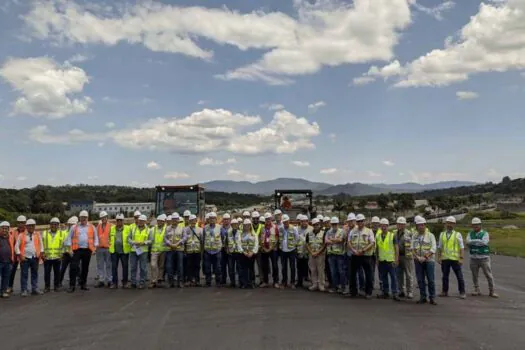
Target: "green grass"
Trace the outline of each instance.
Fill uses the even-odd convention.
[[[521,228],[515,230],[489,227],[485,227],[490,236],[490,247],[492,252],[496,254],[503,255],[521,257],[525,257],[525,226],[523,220],[520,225],[515,225]],[[458,226],[457,230],[463,234],[464,238],[470,231],[470,227],[466,226]]]

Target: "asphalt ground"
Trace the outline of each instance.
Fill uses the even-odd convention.
[[[451,275],[451,297],[437,299],[439,305],[416,305],[414,301],[347,299],[337,295],[299,290],[258,289],[252,290],[205,288],[139,290],[121,290],[98,289],[70,294],[64,292],[21,298],[18,286],[10,299],[0,301],[0,350],[21,349],[171,349],[175,348],[198,349],[341,349],[350,347],[356,349],[525,349],[525,259],[497,256],[492,259],[499,299],[489,298],[485,279],[481,276],[483,296],[458,300],[455,276]],[[464,271],[468,291],[471,284],[470,271],[467,267]],[[441,273],[437,264],[436,280],[439,293],[441,284]],[[90,286],[94,284],[94,258],[91,263]]]

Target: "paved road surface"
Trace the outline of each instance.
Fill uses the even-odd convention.
[[[171,349],[175,348],[198,349],[240,349],[249,347],[255,349],[399,349],[525,349],[525,260],[498,256],[493,258],[493,267],[502,299],[494,300],[484,296],[462,300],[452,297],[438,300],[439,306],[417,305],[412,302],[397,303],[381,300],[349,300],[338,296],[304,291],[261,289],[250,291],[225,289],[145,290],[96,290],[72,294],[53,293],[40,297],[23,298],[15,296],[8,300],[0,300],[0,349]],[[470,273],[466,270],[466,281],[470,284]],[[456,285],[453,281],[451,288],[455,295]],[[487,293],[487,286],[483,283],[483,291]],[[442,274],[437,271],[438,280]]]

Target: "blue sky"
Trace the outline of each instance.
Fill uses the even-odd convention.
[[[432,182],[451,180],[499,181],[502,176],[521,177],[525,174],[523,146],[525,81],[525,28],[525,3],[521,1],[362,0],[350,1],[332,0],[196,1],[37,1],[5,0],[0,7],[0,187],[12,187],[74,183],[131,185],[186,184],[221,179],[258,181],[282,177],[299,177],[332,183],[361,182],[371,183]]]

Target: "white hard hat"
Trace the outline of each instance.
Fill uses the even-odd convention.
[[[399,224],[407,224],[407,221],[405,217],[398,217],[396,223]]]
[[[138,217],[141,216],[141,212],[137,210],[134,212],[134,217]]]
[[[303,216],[302,214],[298,214],[296,217],[296,221],[301,221]]]
[[[456,221],[455,217],[451,216],[450,216],[446,218],[446,222],[449,223],[456,223]]]
[[[282,214],[282,211],[280,209],[276,209],[274,212],[274,215],[278,215]]]
[[[142,214],[141,214],[138,219],[140,221],[147,221],[147,216]]]
[[[320,222],[321,221],[317,218],[313,218],[311,223],[313,224],[311,225],[319,224]]]
[[[79,217],[86,217],[86,219],[89,215],[87,211],[84,210],[79,213]]]
[[[286,213],[284,216],[283,214],[282,221],[285,222],[290,220],[290,218]]]
[[[416,226],[417,225],[422,224],[426,224],[426,219],[420,216],[417,216],[415,219]]]
[[[229,213],[225,213],[222,218],[225,219],[230,219],[231,217]]]
[[[5,221],[4,221],[0,223],[0,227],[10,227],[10,226],[9,222]]]
[[[210,213],[206,213],[205,215],[205,219],[209,219],[210,217]]]
[[[323,215],[319,214],[319,216],[318,214],[316,218],[321,221],[323,220]]]
[[[385,218],[384,218],[380,220],[380,224],[383,225],[389,225],[389,220]]]
[[[480,225],[482,222],[480,218],[475,217],[475,218],[472,219],[472,224],[475,225]]]
[[[333,224],[339,224],[339,218],[335,217],[333,217],[330,219],[330,223]]]
[[[330,217],[326,216],[324,216],[322,221],[325,222],[329,222],[331,220]]]
[[[34,219],[29,219],[26,221],[26,225],[36,225],[36,223]]]
[[[238,224],[239,223],[237,219],[233,219],[231,222],[232,226],[234,224]]]
[[[416,215],[414,218],[414,222],[415,222],[419,219],[423,217],[419,215]]]
[[[116,216],[116,220],[124,220],[124,215],[122,214],[117,214]]]
[[[107,212],[105,211],[101,211],[99,214],[99,218],[101,218],[101,219],[108,216]]]
[[[259,212],[258,211],[254,211],[253,213],[252,211],[251,217],[254,218],[259,218],[260,216]]]
[[[250,212],[248,211],[244,211],[242,215],[244,217],[250,217]]]
[[[60,224],[60,220],[57,218],[55,217],[51,219],[50,222],[51,224],[54,223]]]
[[[183,214],[183,217],[191,217],[192,214],[191,213],[189,210],[185,210]]]
[[[356,217],[356,221],[363,221],[365,220],[365,216],[362,214],[358,214]]]
[[[252,223],[250,219],[249,218],[245,218],[243,222],[243,225],[250,225]]]
[[[355,221],[356,219],[356,217],[354,213],[349,213],[347,217],[347,221]]]
[[[167,216],[164,214],[162,214],[157,217],[157,221],[165,221],[167,220]]]
[[[191,221],[192,220],[196,220],[197,218],[197,216],[195,215],[189,215],[189,220]]]
[[[209,215],[210,218],[216,218],[217,216],[218,215],[214,212],[210,212]]]
[[[73,216],[69,218],[67,222],[67,224],[71,224],[74,225],[78,223],[78,218],[75,216]]]
[[[168,215],[166,218],[167,221],[171,221],[172,219],[172,215]]]
[[[18,215],[17,222],[21,223],[22,222],[26,222],[27,220],[27,218],[25,216],[21,215],[19,217]]]
[[[264,218],[267,219],[265,220],[272,219],[272,214],[269,212],[268,212],[264,214]]]
[[[175,212],[173,213],[172,213],[171,217],[173,220],[176,219],[180,219],[180,217],[179,213]]]
[[[371,223],[380,223],[380,218],[376,216],[374,216],[373,218],[372,216]]]

